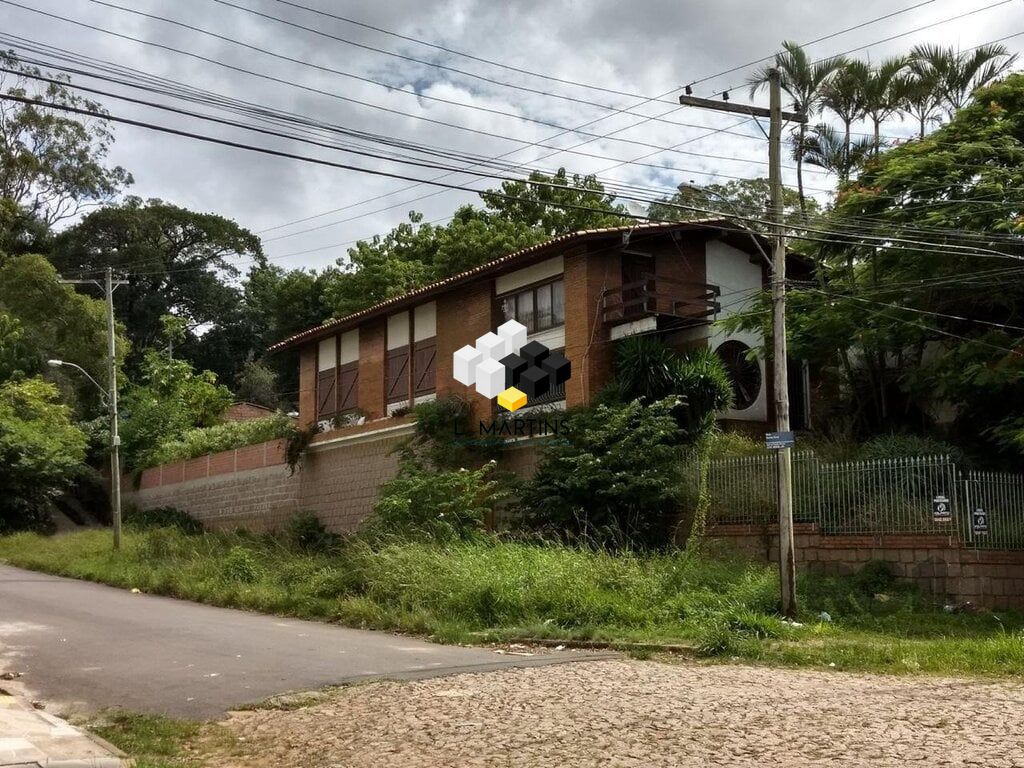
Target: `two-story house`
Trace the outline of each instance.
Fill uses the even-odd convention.
[[[581,231],[562,235],[297,334],[270,349],[300,349],[299,420],[305,427],[319,421],[328,430],[335,429],[346,414],[357,415],[360,422],[373,422],[432,398],[454,393],[468,398],[481,419],[493,413],[494,403],[453,379],[453,353],[512,318],[527,326],[529,337],[563,353],[572,363],[572,378],[545,396],[545,402],[564,402],[566,407],[587,403],[613,376],[614,341],[635,334],[656,334],[672,346],[711,345],[722,357],[734,379],[736,406],[721,418],[760,431],[773,421],[770,363],[749,354],[763,342],[758,332],[724,333],[714,321],[751,308],[756,293],[766,285],[768,242],[726,220],[703,220],[698,222],[647,224]],[[806,421],[806,370],[793,365],[792,380],[794,423],[798,426]]]

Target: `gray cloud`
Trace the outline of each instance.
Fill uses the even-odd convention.
[[[639,118],[495,85],[340,43],[206,0],[111,0],[206,29],[322,67],[342,70],[394,86],[390,89],[256,53],[220,40],[82,0],[20,0],[34,7],[264,73],[286,82],[277,83],[162,50],[75,27],[5,5],[0,6],[0,27],[10,32],[229,95],[348,127],[487,156],[511,152],[511,162],[589,173],[607,170],[617,162],[563,153],[540,161],[550,150],[518,144],[509,138],[568,147],[587,140],[549,127],[423,98],[431,96],[569,126],[603,118],[586,130],[603,136],[637,122]],[[304,4],[522,68],[631,93],[656,94],[769,54],[784,39],[807,41],[914,4],[911,0],[895,6],[889,1],[787,3],[776,14],[754,0],[707,2],[586,0],[493,2],[461,0],[427,3],[404,0],[371,4],[299,0]],[[408,183],[275,158],[120,126],[113,158],[137,177],[133,193],[225,215],[256,231],[332,209],[347,209],[303,224],[266,233],[268,254],[287,266],[325,266],[344,254],[343,243],[390,229],[416,208],[430,220],[444,217],[475,195],[421,186],[395,194]],[[681,149],[737,159],[733,161],[664,152],[642,160],[668,169],[626,165],[606,171],[607,178],[632,184],[670,188],[678,183],[763,175],[765,147],[755,127],[744,128],[753,140],[719,133]],[[357,42],[477,73],[494,79],[624,108],[636,100],[510,72],[267,0],[231,1]],[[1024,30],[1024,8],[1015,2],[856,53],[876,60],[924,41],[967,47]],[[431,179],[441,172],[407,168],[290,141],[254,135],[104,99],[112,113],[312,156]],[[810,47],[813,56],[831,55],[989,4],[980,1],[938,0],[918,9]],[[652,121],[615,135],[664,147],[699,137],[701,129]],[[655,151],[609,138],[586,144],[578,151],[619,159],[635,159]],[[746,99],[745,70],[701,82],[694,90],[703,96],[729,86]],[[712,129],[738,122],[722,115],[683,109],[668,119]],[[297,84],[409,114],[404,116],[296,88]],[[832,188],[830,177],[810,172],[806,184],[820,191]],[[415,118],[454,123],[507,138],[487,137]],[[479,188],[495,184],[460,174],[447,179]],[[634,110],[643,115],[660,114],[670,105],[649,103]],[[280,239],[269,239],[345,219],[344,223]],[[894,121],[885,132],[905,135],[910,129]],[[414,88],[420,97],[393,89]]]

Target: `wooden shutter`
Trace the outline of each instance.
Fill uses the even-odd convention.
[[[388,350],[386,354],[386,378],[385,383],[386,401],[390,403],[409,400],[409,379],[408,375],[409,353],[409,345],[392,350]]]
[[[328,370],[319,372],[317,379],[317,416],[319,420],[333,417],[337,411],[336,386],[336,369],[332,368]]]
[[[358,361],[340,366],[338,378],[338,409],[340,413],[352,410],[358,407]]]
[[[436,337],[432,337],[415,343],[413,364],[413,382],[414,396],[418,397],[422,395],[433,393],[436,387],[435,385]]]

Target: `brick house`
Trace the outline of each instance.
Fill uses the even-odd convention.
[[[491,417],[495,404],[453,379],[453,353],[512,318],[527,326],[530,338],[564,354],[573,366],[570,380],[546,396],[546,400],[570,407],[588,402],[613,376],[614,341],[636,334],[656,334],[675,348],[707,343],[724,359],[734,379],[737,407],[722,415],[723,420],[760,432],[772,422],[771,367],[764,359],[749,360],[747,353],[763,343],[759,332],[726,333],[713,322],[748,309],[768,278],[767,264],[753,234],[721,219],[694,222],[638,225],[581,231],[563,235],[307,330],[274,345],[270,351],[298,348],[300,356],[299,423],[305,427],[319,421],[326,431],[345,430],[344,423],[372,423],[424,401],[451,394],[467,397],[480,419]],[[806,368],[791,366],[791,390],[795,427],[806,422]],[[767,252],[769,243],[761,237],[760,246]]]

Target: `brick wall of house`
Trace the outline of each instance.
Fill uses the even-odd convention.
[[[953,603],[971,602],[981,607],[1024,609],[1024,551],[980,550],[962,547],[954,537],[929,535],[843,536],[823,534],[815,524],[796,524],[794,531],[795,552],[798,568],[826,574],[838,575],[854,573],[870,560],[880,560],[890,563],[895,576],[912,582],[925,593]],[[778,538],[773,526],[728,525],[715,527],[709,531],[710,535],[728,541],[737,548],[771,562],[777,560]]]
[[[474,345],[477,339],[497,327],[495,315],[496,309],[492,280],[484,280],[456,292],[451,292],[439,297],[437,301],[437,348],[436,377],[438,397],[456,395],[464,397],[471,403],[474,410],[471,423],[491,418],[493,411],[493,404],[476,394],[474,388],[463,385],[453,379],[453,354],[465,345]]]
[[[600,389],[610,376],[612,360],[612,346],[609,342],[609,328],[604,323],[598,307],[602,291],[621,286],[621,265],[618,252],[607,248],[588,251],[584,248],[578,248],[565,254],[564,277],[566,313],[565,332],[565,355],[572,363],[572,376],[566,384],[566,406],[572,407],[584,404]]]
[[[376,419],[385,415],[385,357],[386,317],[362,324],[359,329],[358,396],[358,407],[365,413],[368,420]]]

